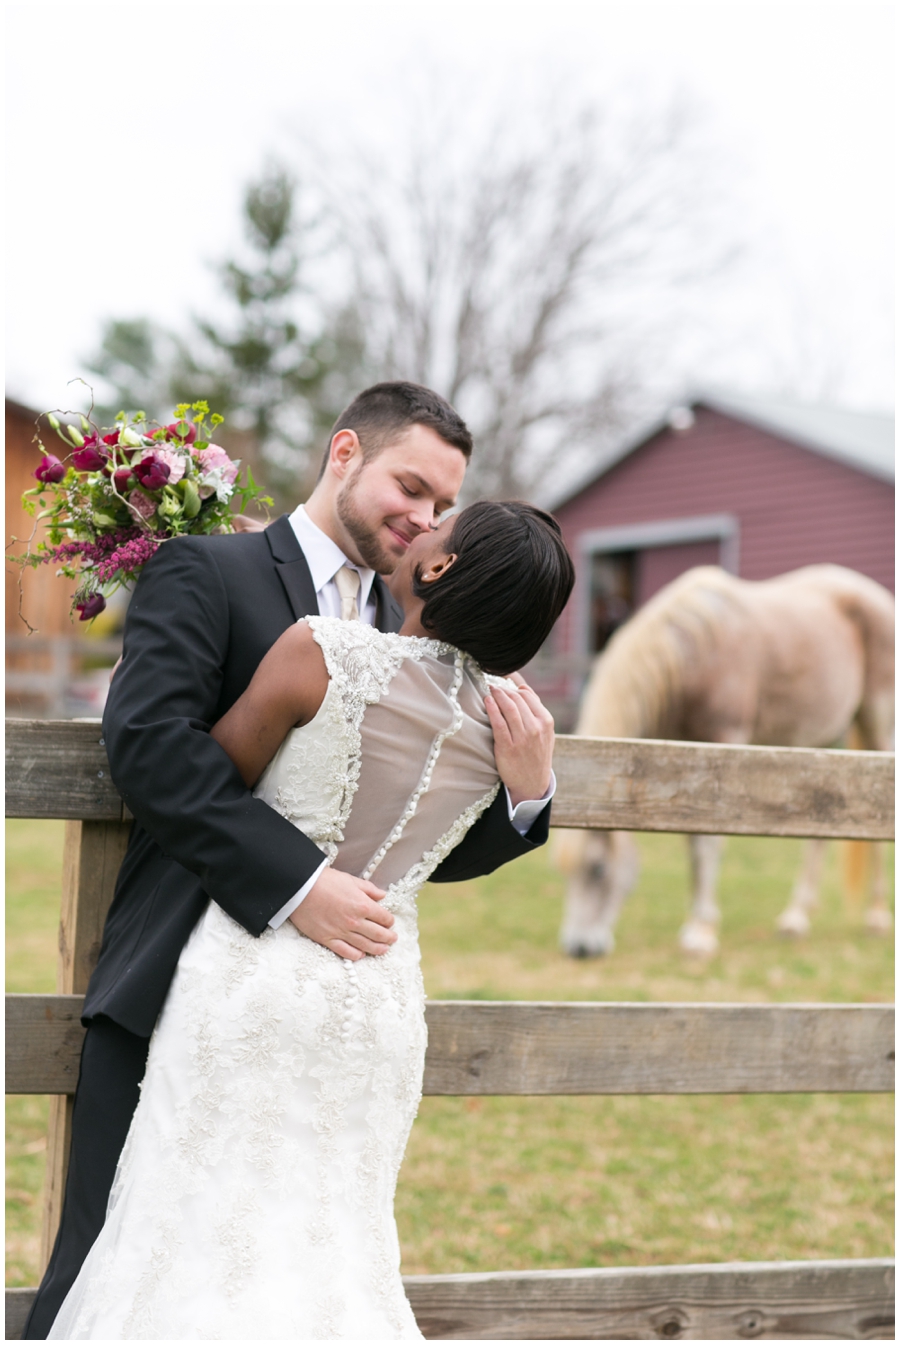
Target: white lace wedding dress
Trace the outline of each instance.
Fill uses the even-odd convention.
[[[416,891],[493,799],[499,786],[483,697],[487,681],[468,657],[437,641],[383,634],[361,623],[309,618],[331,677],[315,720],[289,734],[254,791],[309,835],[341,869],[370,878],[385,889],[399,939],[386,955],[348,962],[301,936],[290,922],[255,939],[212,902],[186,945],[152,1041],[140,1101],[118,1169],[106,1222],[50,1333],[50,1339],[421,1339],[402,1287],[393,1203],[396,1180],[420,1097],[426,1037],[416,918]]]

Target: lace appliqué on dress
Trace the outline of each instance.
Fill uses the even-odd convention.
[[[107,1222],[52,1330],[51,1339],[422,1339],[402,1287],[393,1201],[400,1165],[421,1095],[426,1036],[416,923],[416,892],[498,794],[497,784],[468,806],[386,893],[399,938],[386,955],[351,964],[301,936],[290,922],[255,939],[212,903],[184,949],[152,1043],[141,1099],[119,1167]],[[333,859],[343,835],[359,778],[362,720],[367,706],[383,697],[405,658],[453,658],[449,721],[425,747],[417,785],[366,870],[373,871],[415,818],[445,741],[460,728],[459,686],[472,667],[462,654],[436,641],[384,635],[359,623],[310,618],[332,679],[312,732],[293,731],[268,770],[268,798]]]

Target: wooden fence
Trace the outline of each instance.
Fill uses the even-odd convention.
[[[105,639],[79,637],[74,631],[68,634],[52,636],[35,635],[29,636],[5,635],[7,714],[26,718],[30,716],[56,718],[100,714],[105,697],[109,673],[122,651],[122,637]]]
[[[431,1002],[427,1008],[429,1035],[424,1092],[439,1095],[655,1094],[853,1091],[890,1091],[894,1083],[893,1013],[890,1006]],[[423,1332],[432,1339],[769,1338],[893,1338],[893,1261],[874,1260],[764,1263],[407,1277],[406,1288]],[[893,835],[893,758],[884,754],[733,747],[646,741],[558,738],[554,765],[560,783],[553,818],[560,825],[707,833],[885,839]],[[81,1039],[80,1009],[129,831],[129,817],[111,781],[99,723],[7,721],[7,817],[66,818],[57,994],[7,996],[6,1091],[52,1095],[42,1254],[47,1257],[58,1224]],[[7,1339],[18,1339],[34,1290],[7,1290]]]

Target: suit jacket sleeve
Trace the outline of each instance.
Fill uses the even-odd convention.
[[[429,882],[450,882],[466,880],[488,874],[509,861],[531,852],[544,844],[548,839],[551,808],[549,801],[523,838],[510,822],[506,794],[502,787],[493,803],[472,827],[460,843],[432,874]]]
[[[252,796],[232,761],[207,731],[218,715],[223,669],[231,635],[226,589],[214,558],[198,539],[184,538],[165,543],[145,567],[133,595],[126,623],[123,661],[112,682],[103,722],[112,778],[137,821],[164,852],[198,877],[206,893],[255,936],[322,863],[323,854],[313,842],[283,817]]]

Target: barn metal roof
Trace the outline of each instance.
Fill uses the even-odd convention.
[[[600,466],[595,466],[549,506],[555,508],[572,499],[657,434],[678,423],[678,416],[685,408],[703,406],[742,421],[883,480],[893,481],[895,474],[894,418],[892,414],[854,411],[830,406],[804,403],[776,397],[757,396],[717,389],[695,389],[672,404],[664,414],[643,425],[612,449]]]
[[[737,417],[878,477],[892,481],[894,477],[894,416],[889,414],[853,411],[830,406],[801,403],[782,399],[708,390],[697,392],[691,401]]]

